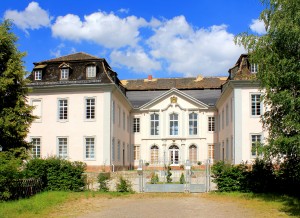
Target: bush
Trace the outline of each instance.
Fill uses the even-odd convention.
[[[121,178],[120,176],[119,181],[116,185],[116,191],[119,192],[133,192],[132,188],[132,184],[127,180],[122,177]]]
[[[44,190],[65,190],[78,191],[83,189],[85,185],[85,179],[83,175],[86,167],[86,163],[76,161],[74,162],[54,157],[51,157],[47,159],[33,159],[28,162],[25,167],[25,171],[24,172],[27,177],[34,178],[38,178],[42,179],[43,185]]]
[[[10,199],[12,193],[10,189],[10,187],[12,183],[12,181],[18,179],[22,177],[22,175],[19,171],[22,162],[21,159],[18,159],[14,157],[14,155],[9,152],[0,152],[0,201]]]
[[[166,179],[167,177],[167,183],[171,183],[172,181],[172,177],[171,179],[172,173],[171,172],[171,168],[169,165],[167,169],[167,174]]]
[[[107,184],[110,178],[110,173],[108,172],[105,173],[103,172],[98,175],[99,191],[106,192],[110,191],[109,190],[108,186]]]
[[[185,178],[183,173],[181,173],[180,180],[180,184],[185,184]]]
[[[220,162],[218,162],[212,166],[212,172],[213,182],[215,182],[217,186],[219,191],[223,192],[238,191],[247,191],[247,167],[245,164],[241,164],[236,166],[229,164],[225,164],[224,160]]]
[[[157,174],[156,173],[152,173],[151,175],[151,179],[150,183],[153,184],[157,184],[159,182],[159,178]]]

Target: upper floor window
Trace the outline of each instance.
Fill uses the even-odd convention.
[[[251,97],[251,115],[256,116],[262,115],[261,114],[261,103],[260,99],[261,95],[259,94],[252,94]]]
[[[92,65],[88,66],[87,66],[86,70],[86,74],[87,78],[95,78],[96,76],[96,66]]]
[[[126,122],[125,124],[126,120],[125,113],[123,110],[123,130],[125,130]]]
[[[95,119],[95,98],[86,98],[86,119]]]
[[[194,113],[190,113],[189,116],[189,134],[192,135],[197,135],[197,114],[193,112]]]
[[[36,119],[33,121],[37,122],[41,122],[42,114],[42,101],[39,99],[33,99],[32,102],[32,106],[34,107],[33,112],[32,110],[34,116],[36,116]]]
[[[112,101],[112,115],[113,123],[115,123],[115,101]]]
[[[58,119],[61,120],[67,120],[68,118],[68,100],[66,99],[62,99],[58,100]]]
[[[134,118],[133,121],[133,132],[136,133],[140,132],[140,118]]]
[[[211,116],[212,117],[208,117],[208,131],[212,131],[210,132],[215,131],[215,117]]]
[[[32,147],[32,154],[34,158],[40,158],[41,156],[41,139],[39,138],[32,138],[31,141],[33,146]]]
[[[61,69],[61,79],[63,80],[67,80],[69,77],[69,69],[68,68],[65,68]]]
[[[228,126],[229,122],[229,108],[227,103],[225,111],[226,110],[225,112],[226,114],[226,126]]]
[[[42,70],[38,70],[34,71],[34,76],[35,80],[42,80]]]
[[[222,129],[224,129],[224,108],[222,111]]]
[[[170,114],[170,135],[178,135],[178,114],[174,113]]]
[[[250,64],[250,72],[253,73],[257,73],[258,71],[258,64]]]
[[[151,133],[149,134],[154,135],[159,135],[159,115],[154,113],[155,114],[151,114],[150,117],[151,127],[150,125]]]

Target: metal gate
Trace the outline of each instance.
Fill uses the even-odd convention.
[[[172,181],[168,181],[168,171],[167,167],[159,168],[146,168],[141,159],[138,170],[139,178],[139,191],[142,192],[190,192],[195,193],[206,192],[210,191],[210,162],[206,161],[204,169],[198,170],[193,169],[188,160],[186,162],[183,166],[184,169],[176,170],[170,170],[171,175],[170,177]]]

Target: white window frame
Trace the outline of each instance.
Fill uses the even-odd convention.
[[[226,121],[226,126],[230,125],[229,124],[229,107],[227,103],[226,105],[225,111]]]
[[[38,81],[42,80],[42,70],[35,70],[34,73],[34,77],[36,81]]]
[[[122,160],[121,159],[121,146],[120,148],[121,144],[120,140],[118,140],[117,150],[118,154],[117,152],[118,161]]]
[[[84,139],[84,160],[95,160],[96,158],[96,137],[94,136],[85,136]],[[89,144],[88,142],[89,140]]]
[[[86,78],[95,78],[96,76],[96,66],[94,65],[90,65],[86,67]]]
[[[126,123],[126,119],[124,109],[123,111],[123,130],[125,130]]]
[[[215,158],[215,145],[213,144],[208,144],[208,158],[211,162],[212,164]]]
[[[141,156],[140,155],[140,145],[136,145],[135,143],[134,148],[134,160],[136,161],[140,160]]]
[[[194,112],[192,112],[188,114],[189,118],[189,135],[197,135],[198,133],[198,114]]]
[[[111,155],[112,161],[115,161],[115,138],[112,138],[112,142]]]
[[[150,134],[151,136],[155,136],[159,135],[159,127],[160,123],[159,118],[160,118],[159,114],[155,113],[151,113],[153,114],[150,114]]]
[[[112,101],[112,116],[113,124],[115,124],[115,116],[116,118],[115,113],[115,101]]]
[[[36,108],[34,108],[32,112],[33,112],[33,115],[39,117],[35,119],[34,118],[33,122],[42,122],[42,110],[43,112],[42,107],[43,109],[42,104],[42,99],[31,99],[31,106],[34,106],[34,102],[40,102],[40,114],[34,114]]]
[[[215,120],[216,120],[215,116],[208,116],[208,132],[214,132],[216,128],[215,124]]]
[[[261,99],[261,93],[251,93],[250,96],[250,113],[252,117],[260,117],[262,114],[262,103],[260,99]],[[257,96],[259,96],[259,100],[257,100]],[[255,99],[253,99],[253,96],[256,96]]]
[[[42,141],[41,137],[34,137],[36,136],[32,137],[31,136],[30,140],[32,144],[32,150],[31,148],[32,152],[31,153],[33,158],[40,158],[41,156],[41,143],[42,145],[41,141]],[[36,140],[37,140],[39,141],[35,143]]]
[[[258,71],[258,64],[254,63],[250,64],[250,72],[253,73],[257,73]]]
[[[262,144],[263,143],[263,139],[262,134],[258,133],[254,133],[250,134],[250,153],[252,158],[258,157],[259,156],[256,148],[255,153],[254,155],[253,149],[254,145],[255,147],[257,143],[258,142]],[[259,140],[256,139],[260,138],[259,139]],[[254,139],[256,140],[253,140]]]
[[[57,102],[58,102],[58,119],[60,122],[64,122],[68,121],[69,117],[69,99],[67,98],[59,98]],[[68,103],[65,105],[61,105],[60,102],[62,101],[66,101]],[[66,119],[64,114],[65,113],[65,109],[66,111]],[[62,114],[62,119],[61,116],[61,112]]]
[[[175,136],[179,135],[179,114],[174,112],[170,114],[169,115],[169,134],[173,136]]]
[[[69,78],[69,68],[64,68],[60,69],[61,73],[61,78],[60,76],[61,80],[68,80]]]
[[[85,120],[88,121],[95,121],[96,117],[96,97],[85,97],[85,111],[84,109],[85,113]],[[94,101],[93,104],[91,102],[89,103],[88,101],[92,101],[92,100]]]
[[[69,146],[69,141],[68,137],[64,136],[61,136],[57,137],[57,156],[60,158],[64,159],[68,158]],[[61,142],[62,142],[64,141],[67,143],[65,144],[61,144]]]
[[[224,129],[224,120],[225,122],[224,115],[224,107],[222,110],[222,129]]]
[[[140,117],[134,117],[133,120],[133,133],[140,133]]]

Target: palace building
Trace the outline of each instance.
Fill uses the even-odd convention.
[[[222,160],[237,164],[243,161],[252,161],[257,155],[255,145],[264,142],[266,134],[263,130],[260,118],[264,110],[258,81],[254,80],[257,67],[250,65],[246,54],[241,55],[233,67],[229,69],[229,77],[165,78],[152,78],[132,80],[119,80],[118,76],[104,59],[84,53],[77,53],[35,63],[31,74],[29,87],[33,90],[29,93],[28,102],[35,107],[33,113],[38,117],[32,124],[27,139],[33,143],[32,153],[34,157],[56,156],[74,161],[82,161],[86,163],[89,171],[128,169],[138,166],[139,160],[143,160],[151,167],[158,167],[166,165],[179,166],[188,162],[194,165],[211,161]]]

